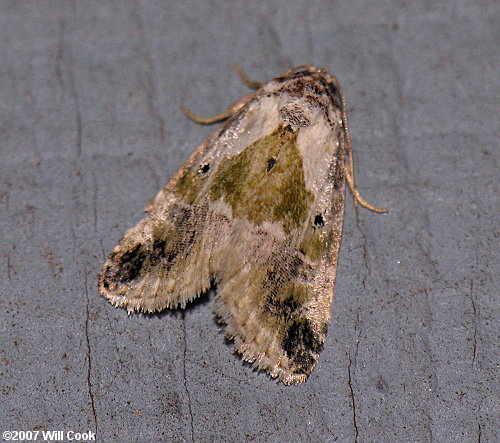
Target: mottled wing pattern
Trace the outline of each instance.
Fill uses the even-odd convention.
[[[307,70],[280,77],[262,88],[210,139],[196,151],[188,162],[157,196],[144,220],[126,234],[111,254],[100,276],[100,292],[116,306],[125,307],[131,312],[140,310],[150,312],[184,305],[210,287],[212,281],[217,283],[216,311],[226,326],[225,333],[234,340],[236,350],[246,359],[286,384],[302,383],[315,366],[324,343],[328,326],[342,226],[344,202],[344,137],[339,107],[326,74]]]

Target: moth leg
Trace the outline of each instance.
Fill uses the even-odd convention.
[[[234,68],[240,78],[244,84],[253,89],[258,89],[265,85],[265,82],[257,82],[250,80],[243,70],[239,65],[234,65]]]
[[[353,159],[351,141],[347,118],[345,97],[341,88],[340,83],[336,77],[330,76],[328,81],[334,85],[337,91],[337,93],[341,101],[341,113],[343,126],[346,139],[346,147],[348,159],[348,163],[345,169],[347,182],[353,195],[354,201],[356,208],[358,203],[362,206],[374,212],[381,213],[385,213],[389,210],[376,207],[368,203],[358,192],[355,183],[354,174]]]

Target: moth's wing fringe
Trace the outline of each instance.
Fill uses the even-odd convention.
[[[161,297],[157,297],[154,299],[125,299],[124,297],[118,296],[108,293],[103,296],[115,307],[120,308],[125,308],[129,315],[136,313],[153,313],[161,311],[165,309],[175,309],[179,308],[183,309],[191,302],[209,290],[211,285],[208,285],[207,287],[193,294],[175,294],[170,297],[175,299],[164,303]]]

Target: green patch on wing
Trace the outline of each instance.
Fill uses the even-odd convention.
[[[320,230],[316,230],[312,227],[308,227],[304,234],[304,236],[299,246],[299,248],[304,255],[312,262],[318,262],[321,258],[324,252],[329,245],[330,241],[329,234]]]
[[[223,198],[231,206],[234,217],[245,217],[257,225],[261,224],[265,221],[273,222],[277,221],[282,223],[286,233],[301,226],[305,222],[314,199],[313,194],[306,187],[304,176],[302,157],[298,149],[296,140],[298,132],[292,132],[280,125],[274,132],[258,140],[244,149],[240,154],[222,161],[217,170],[210,190],[212,200]]]
[[[186,203],[190,204],[194,203],[199,194],[201,189],[202,183],[198,175],[199,175],[195,167],[190,168],[192,169],[187,170],[184,174],[178,181],[175,187],[175,191],[178,196],[183,199]]]

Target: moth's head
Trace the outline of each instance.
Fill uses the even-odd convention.
[[[326,73],[311,67],[292,73],[280,78],[282,85],[280,89],[280,96],[278,106],[281,118],[288,124],[296,128],[309,126],[313,126],[323,119],[329,119],[333,111],[333,108],[337,108],[338,104],[335,98],[335,91],[328,80],[331,77]]]

